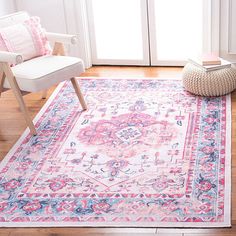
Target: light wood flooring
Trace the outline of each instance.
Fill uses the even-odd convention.
[[[82,235],[86,236],[91,235],[103,236],[107,235],[112,236],[128,236],[132,235],[144,236],[149,235],[170,236],[232,236],[236,236],[236,91],[232,95],[232,224],[232,228],[210,229],[172,229],[150,228],[0,228],[0,236],[71,236],[78,236]],[[2,160],[7,153],[18,139],[26,127],[24,120],[14,96],[11,91],[4,92],[0,100],[0,160]],[[177,67],[142,67],[96,66],[87,70],[83,75],[87,77],[115,77],[121,78],[136,77],[140,78],[145,77],[164,78],[180,78],[182,69]],[[25,95],[25,100],[31,116],[34,117],[45,103],[47,99],[42,100],[40,93]],[[54,88],[52,88],[48,93],[48,97],[53,92]]]

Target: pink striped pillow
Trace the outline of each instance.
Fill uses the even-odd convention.
[[[39,17],[32,17],[21,24],[17,24],[4,28],[0,28],[0,50],[5,51],[13,52],[17,53],[22,54],[24,60],[28,60],[32,58],[48,54],[50,54],[51,50],[50,46],[45,34],[45,30],[41,26]]]

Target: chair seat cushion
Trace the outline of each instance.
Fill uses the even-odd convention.
[[[73,57],[61,56],[53,56],[44,56],[35,58],[13,67],[12,68],[13,73],[21,90],[29,92],[36,92],[42,90],[48,89],[50,87],[55,84],[74,77],[78,76],[84,72],[84,65],[82,60],[78,58]],[[4,88],[10,88],[9,84],[7,79],[5,79]]]

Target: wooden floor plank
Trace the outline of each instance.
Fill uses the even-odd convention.
[[[0,229],[0,236],[3,234],[7,235],[7,232],[11,236],[65,236],[86,236],[91,235],[95,236],[106,235],[112,236],[137,235],[143,235],[141,236],[150,235],[155,235],[157,229],[153,228],[147,228],[149,229],[141,228],[16,228],[10,229],[12,228],[7,228],[5,229]]]

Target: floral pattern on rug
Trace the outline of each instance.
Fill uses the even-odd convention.
[[[53,225],[64,226],[68,225],[89,226],[129,226],[172,227],[174,222],[176,227],[200,226],[214,223],[218,225],[225,224],[225,218],[229,219],[224,207],[227,202],[225,177],[226,145],[231,140],[226,140],[226,127],[228,107],[227,96],[219,97],[200,97],[192,95],[184,90],[180,81],[176,80],[92,79],[81,79],[80,83],[89,107],[88,111],[81,112],[81,107],[70,83],[64,83],[37,121],[38,136],[32,136],[27,134],[1,164],[0,187],[0,224],[7,226],[24,224],[28,226],[43,225]]]

